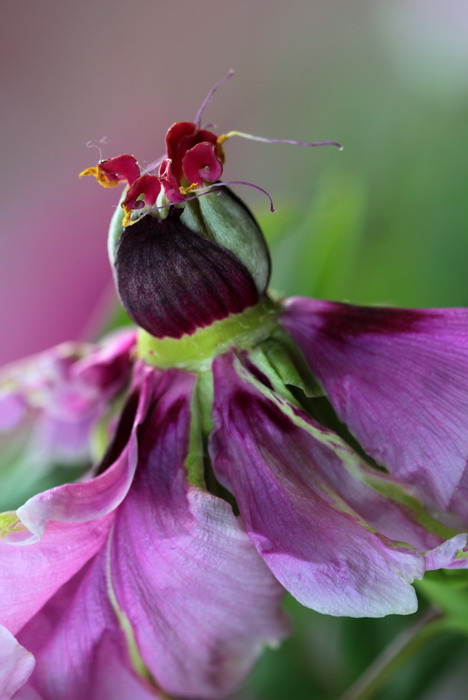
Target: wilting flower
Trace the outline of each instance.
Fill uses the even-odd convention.
[[[6,367],[0,371],[0,441],[8,442],[8,450],[3,449],[0,502],[2,507],[9,507],[21,497],[25,498],[41,489],[42,481],[49,478],[51,470],[63,470],[62,477],[68,481],[67,474],[90,467],[97,447],[97,427],[111,408],[113,399],[129,380],[132,367],[130,354],[136,341],[135,331],[119,331],[97,346],[74,343],[63,344],[49,351]]]
[[[113,157],[84,172],[106,186],[127,183],[110,227],[109,251],[120,300],[139,328],[108,340],[98,349],[54,351],[41,357],[52,369],[53,381],[43,381],[40,365],[30,360],[32,382],[20,367],[8,370],[1,415],[15,425],[26,409],[33,411],[47,455],[85,454],[80,478],[36,493],[17,509],[0,515],[0,559],[4,573],[0,585],[0,686],[5,697],[80,698],[223,697],[241,681],[265,644],[279,642],[288,631],[280,606],[281,584],[305,605],[332,615],[375,616],[415,611],[416,597],[411,582],[433,568],[465,566],[468,522],[466,413],[468,408],[468,313],[462,309],[424,311],[369,308],[305,299],[281,300],[267,292],[271,263],[261,231],[247,207],[220,180],[224,162],[223,143],[237,131],[219,137],[200,126],[205,101],[194,122],[179,122],[168,130],[166,155],[144,171],[132,155]],[[109,442],[106,452],[90,463],[96,431]]]

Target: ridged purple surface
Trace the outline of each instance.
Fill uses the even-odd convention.
[[[121,301],[131,318],[140,326],[156,337],[180,337],[244,309],[257,303],[258,293],[250,273],[232,252],[190,230],[179,221],[180,210],[172,210],[166,220],[160,220],[148,215],[124,230],[119,243],[116,259],[117,284]]]

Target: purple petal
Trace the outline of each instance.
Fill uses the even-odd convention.
[[[160,692],[149,683],[146,679],[136,676],[135,672],[130,668],[130,664],[124,652],[108,634],[100,642],[95,652],[95,661],[93,665],[93,672],[90,679],[90,692],[85,695],[90,700],[111,700],[115,699],[124,700],[170,700],[168,696]],[[76,700],[80,700],[84,696],[76,694]],[[61,700],[61,696],[57,696],[57,700]]]
[[[456,560],[456,556],[459,551],[466,547],[467,543],[467,534],[460,534],[453,537],[427,553],[425,557],[426,561],[426,570],[432,570],[444,568],[465,568],[468,564],[468,558],[465,558]]]
[[[171,694],[219,699],[239,683],[251,667],[265,643],[275,643],[285,635],[287,627],[278,607],[283,593],[258,556],[227,503],[204,491],[186,485],[184,463],[187,454],[193,377],[181,372],[172,381],[167,393],[156,406],[142,430],[142,460],[131,490],[118,512],[112,542],[111,577],[118,603],[130,619],[143,660],[159,684]]]
[[[0,539],[0,569],[2,573],[0,580],[0,625],[4,625],[14,634],[55,594],[57,590],[75,574],[101,547],[107,536],[112,516],[91,523],[77,524],[50,523],[41,541],[30,545],[14,545]]]
[[[77,522],[91,520],[102,516],[116,508],[125,496],[131,484],[138,461],[138,443],[137,428],[145,417],[151,393],[159,378],[156,372],[147,372],[143,377],[139,391],[135,389],[122,413],[114,440],[105,456],[100,468],[101,474],[88,480],[59,486],[34,496],[18,509],[17,513],[22,522],[33,535],[28,539],[36,539],[41,537],[47,521]]]
[[[234,369],[234,358],[231,354],[217,358],[214,364],[215,392],[214,420],[216,428],[212,436],[212,455],[215,471],[235,496],[248,533],[267,564],[278,579],[300,602],[321,612],[337,615],[370,616],[413,612],[417,606],[415,594],[409,582],[423,574],[423,558],[416,552],[371,531],[338,499],[322,475],[329,470],[336,471],[340,453],[334,449],[328,433],[318,425],[315,435],[301,428],[281,408],[283,401],[267,397],[249,382],[241,379]]]
[[[90,700],[147,700],[162,697],[143,679],[139,679],[131,669],[125,638],[109,599],[106,577],[106,554],[105,550],[70,581],[62,587],[43,609],[39,612],[21,632],[19,637],[24,645],[33,652],[36,658],[36,666],[27,687],[38,692],[39,696],[48,700],[82,700],[86,698]]]
[[[35,663],[33,655],[20,645],[8,630],[4,627],[0,625],[0,697],[7,700],[13,697],[18,689],[26,682],[32,671]]]
[[[113,394],[127,381],[132,363],[132,352],[136,343],[136,333],[134,329],[122,329],[108,336],[94,349],[92,353],[77,362],[73,369],[73,375],[90,385],[98,387],[107,394]]]
[[[357,307],[349,305],[303,299],[291,299],[286,305],[281,318],[282,324],[298,344],[313,371],[324,387],[335,409],[371,456],[397,476],[416,487],[422,497],[439,508],[458,514],[464,524],[468,523],[468,429],[466,417],[468,413],[468,309],[417,310]]]

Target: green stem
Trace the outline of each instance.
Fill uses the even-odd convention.
[[[397,670],[404,665],[425,645],[438,634],[447,630],[447,625],[442,613],[434,608],[430,608],[410,627],[405,630],[392,641],[364,672],[347,692],[342,696],[340,700],[371,700]]]

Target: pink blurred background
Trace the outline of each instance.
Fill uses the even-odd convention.
[[[107,136],[104,158],[130,151],[145,163],[162,154],[165,129],[176,119],[191,119],[211,85],[232,67],[237,74],[218,95],[205,116],[223,131],[235,128],[271,137],[350,140],[353,129],[362,128],[363,113],[356,95],[368,96],[369,149],[359,151],[349,147],[340,163],[351,170],[365,160],[372,160],[372,138],[382,138],[388,125],[381,104],[371,102],[376,80],[402,81],[402,99],[409,99],[415,83],[424,86],[419,74],[412,82],[412,71],[425,72],[428,54],[439,66],[448,64],[455,83],[466,68],[466,11],[452,18],[459,31],[454,41],[444,42],[444,25],[439,21],[457,7],[455,3],[390,2],[365,0],[299,0],[291,4],[266,0],[238,0],[234,3],[145,0],[81,2],[77,1],[3,2],[0,47],[2,55],[2,184],[0,191],[3,218],[0,264],[0,363],[36,351],[63,340],[92,335],[99,325],[100,314],[113,299],[106,253],[106,229],[118,196],[115,190],[101,190],[91,178],[79,182],[76,174],[97,161],[97,150],[86,148],[86,142]],[[331,169],[337,167],[337,153],[323,150],[285,152],[275,148],[233,140],[227,147],[228,177],[251,180],[268,189],[277,200],[306,205],[314,183],[326,161]],[[451,86],[443,82],[444,99],[450,99]],[[256,209],[266,204],[248,194]]]

